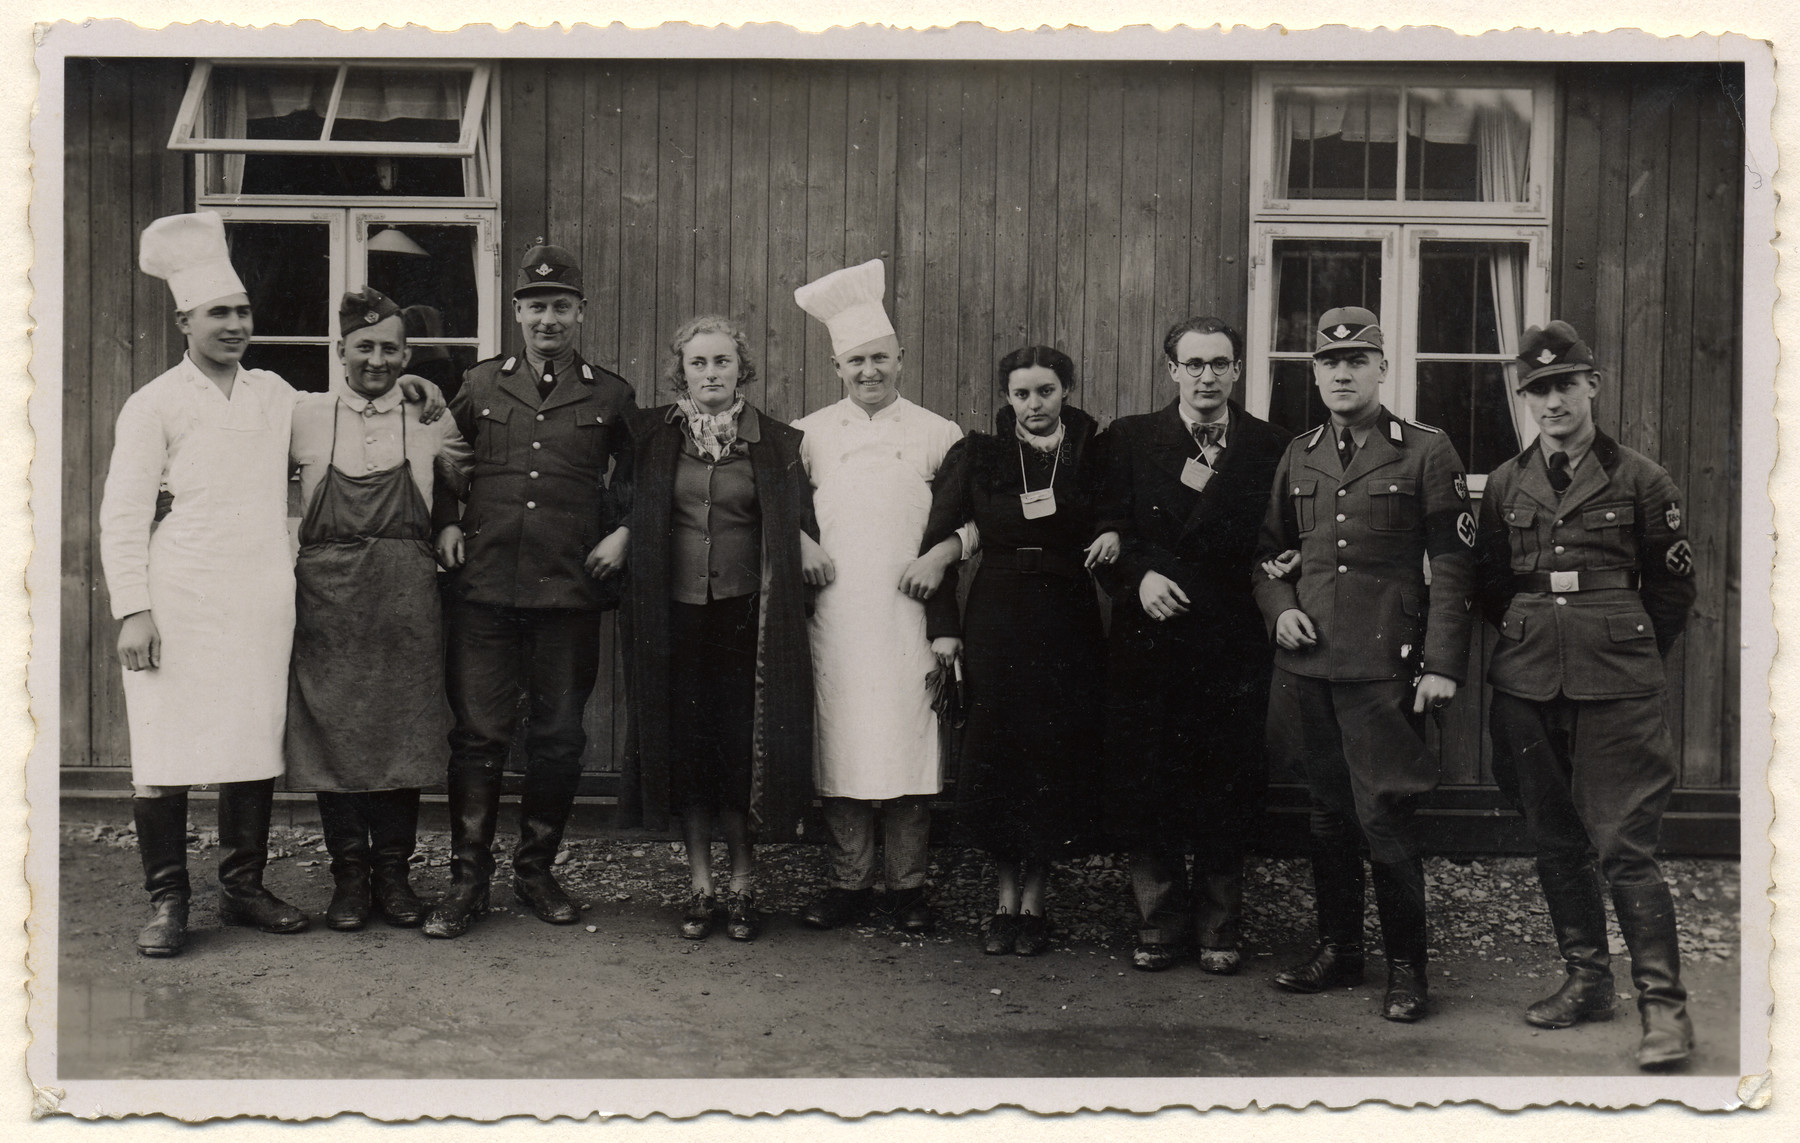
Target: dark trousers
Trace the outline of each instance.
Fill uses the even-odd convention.
[[[456,724],[451,734],[450,782],[454,785],[472,775],[491,779],[481,785],[496,797],[519,711],[522,692],[528,699],[527,784],[554,792],[547,800],[561,804],[560,815],[565,819],[579,779],[586,737],[581,718],[597,678],[599,654],[599,612],[586,610],[495,607],[459,601],[450,612],[447,634],[449,699]]]
[[[755,707],[755,683],[760,595],[754,594],[700,604],[671,603],[669,661],[671,734],[670,809],[677,814],[695,808],[749,810]]]
[[[1560,697],[1540,702],[1494,692],[1489,728],[1494,742],[1496,781],[1520,809],[1539,857],[1581,864],[1596,855],[1605,880],[1616,886],[1662,884],[1662,875],[1654,858],[1662,817],[1677,777],[1677,761],[1663,715],[1661,695],[1604,701],[1581,701]]]
[[[1233,949],[1237,948],[1243,892],[1243,855],[1240,849],[1227,851],[1203,846],[1196,855],[1191,882],[1185,855],[1179,848],[1152,846],[1133,852],[1130,868],[1133,893],[1140,915],[1139,944],[1185,945],[1191,941],[1206,949]]]
[[[1412,713],[1413,686],[1409,680],[1339,682],[1296,675],[1277,667],[1271,684],[1268,740],[1294,752],[1310,791],[1312,836],[1327,843],[1353,842],[1358,828],[1366,840],[1372,860],[1379,863],[1405,862],[1418,855],[1419,843],[1413,817],[1416,798],[1436,787],[1440,771],[1422,736],[1423,718]]]

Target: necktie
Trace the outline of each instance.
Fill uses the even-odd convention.
[[[546,370],[536,386],[540,395],[540,402],[546,400],[555,387],[555,373]]]
[[[1554,491],[1561,496],[1572,484],[1572,475],[1569,470],[1569,458],[1567,454],[1559,451],[1551,454],[1548,460],[1548,479]]]
[[[1341,462],[1344,471],[1349,468],[1356,452],[1357,447],[1350,428],[1346,426],[1339,430],[1338,448]]]

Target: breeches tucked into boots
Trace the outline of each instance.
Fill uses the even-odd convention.
[[[1498,692],[1494,693],[1489,725],[1495,746],[1495,775],[1500,787],[1519,807],[1538,855],[1563,863],[1580,862],[1595,854],[1604,880],[1613,885],[1661,884],[1662,876],[1653,855],[1659,840],[1661,821],[1677,776],[1677,763],[1662,712],[1660,696],[1602,701],[1578,701],[1560,697],[1541,703]]]

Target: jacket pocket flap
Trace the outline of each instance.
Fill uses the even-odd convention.
[[[502,424],[508,423],[512,410],[509,406],[498,405],[481,408],[477,419]]]
[[[1654,632],[1651,622],[1645,613],[1622,613],[1609,615],[1606,618],[1609,635],[1614,642],[1623,642],[1654,639]]]
[[[1604,529],[1632,525],[1635,521],[1635,506],[1630,504],[1614,505],[1597,507],[1583,511],[1583,523],[1587,529]]]
[[[1536,509],[1528,505],[1512,505],[1502,509],[1502,516],[1510,526],[1521,528],[1533,528],[1535,521]]]
[[[1369,487],[1369,496],[1380,496],[1395,495],[1416,496],[1418,491],[1418,479],[1409,477],[1392,477],[1385,480],[1378,478],[1371,480]]]
[[[1291,487],[1291,495],[1309,497],[1316,495],[1317,481],[1313,479],[1300,479],[1292,482]]]
[[[1504,637],[1511,640],[1522,640],[1525,622],[1523,616],[1509,612],[1503,617],[1499,626],[1499,633]]]

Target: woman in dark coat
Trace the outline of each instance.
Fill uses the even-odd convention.
[[[637,748],[627,754],[620,803],[621,822],[665,829],[671,814],[681,817],[693,884],[680,932],[689,939],[704,939],[724,911],[730,938],[750,941],[760,929],[752,882],[754,837],[792,838],[810,795],[813,684],[807,625],[808,583],[825,575],[806,474],[799,455],[800,432],[760,413],[741,392],[756,377],[741,328],[727,317],[707,316],[685,322],[671,343],[670,383],[683,395],[677,403],[630,414],[634,470],[608,493],[630,530],[630,555],[620,613]],[[715,820],[725,837],[733,869],[724,893],[715,885],[709,852]]]
[[[1101,443],[1094,419],[1064,402],[1075,381],[1071,359],[1053,348],[1034,345],[1003,357],[997,371],[1009,404],[997,413],[995,434],[973,433],[951,449],[937,477],[924,549],[928,550],[970,519],[980,528],[981,561],[969,591],[963,629],[967,712],[957,789],[958,807],[975,840],[994,858],[998,875],[998,909],[987,925],[985,953],[1035,955],[1048,944],[1043,898],[1050,861],[1073,853],[1092,840],[1101,748],[1104,647],[1097,595],[1088,568],[1117,558],[1119,537],[1101,507]],[[932,638],[956,636],[953,608],[929,611]],[[955,591],[954,567],[939,591]]]

